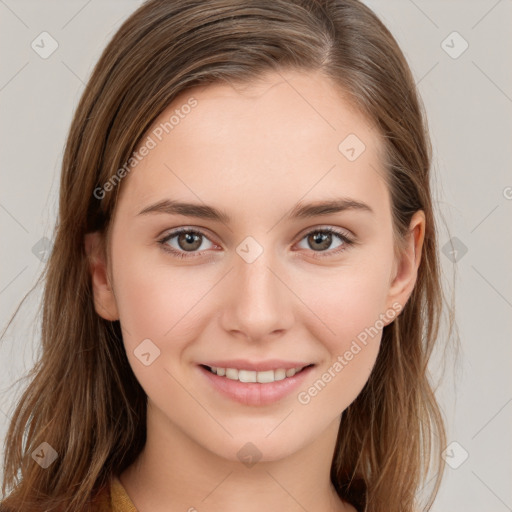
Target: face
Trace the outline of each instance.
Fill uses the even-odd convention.
[[[227,459],[236,460],[240,449],[252,442],[265,461],[287,456],[336,431],[341,413],[353,402],[367,381],[378,355],[383,327],[397,316],[413,289],[423,237],[423,216],[415,215],[410,247],[401,259],[394,256],[390,194],[383,179],[382,144],[379,134],[347,101],[333,83],[318,73],[291,72],[271,73],[249,86],[211,85],[187,90],[158,118],[143,139],[148,151],[123,180],[111,230],[109,268],[100,256],[92,267],[96,310],[104,319],[120,319],[127,356],[136,376],[148,396],[148,413],[154,422],[180,432],[192,443]],[[95,233],[86,239],[91,254],[94,248]]]

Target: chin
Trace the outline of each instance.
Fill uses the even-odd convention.
[[[281,460],[299,451],[309,442],[313,442],[314,438],[306,430],[302,434],[296,430],[292,432],[277,422],[269,429],[261,429],[249,428],[236,433],[230,430],[234,438],[225,435],[221,442],[217,439],[204,444],[206,448],[220,457],[233,462],[241,462],[250,467],[258,462],[271,462]]]

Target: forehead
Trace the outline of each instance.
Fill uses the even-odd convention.
[[[344,195],[357,195],[373,202],[376,209],[389,207],[386,185],[383,179],[382,142],[380,135],[373,125],[351,105],[346,96],[327,78],[319,73],[289,71],[268,73],[248,84],[218,83],[194,87],[181,93],[155,121],[147,132],[142,144],[151,140],[152,147],[122,183],[121,203],[139,209],[150,201],[167,198],[203,200],[223,208],[227,200],[236,208],[248,208],[247,200],[267,206],[275,201],[293,206],[300,198],[311,201]]]

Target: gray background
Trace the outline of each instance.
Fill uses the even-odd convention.
[[[511,58],[512,38],[512,0],[472,0],[466,1],[400,0],[389,1],[366,0],[397,38],[410,64],[427,110],[434,150],[434,190],[439,219],[441,256],[446,290],[449,295],[455,277],[456,309],[461,345],[460,355],[435,353],[431,371],[438,377],[444,361],[446,372],[436,392],[447,420],[448,437],[446,477],[433,511],[512,511],[512,393],[510,365],[512,350],[512,274],[509,263],[512,259],[511,221],[512,205],[512,75]],[[99,54],[125,18],[142,3],[134,0],[44,1],[0,0],[0,43],[3,55],[0,76],[1,183],[0,194],[1,263],[0,276],[1,327],[5,326],[21,299],[35,283],[51,242],[57,206],[60,166],[65,139],[74,110]],[[0,346],[0,429],[3,444],[8,419],[23,386],[13,384],[33,363],[37,355],[39,327],[34,321],[42,289],[38,288],[30,296]],[[45,30],[59,43],[55,52],[44,60],[31,46]]]

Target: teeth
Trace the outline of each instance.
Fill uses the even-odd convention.
[[[286,370],[284,369],[279,369],[274,371],[274,380],[277,381],[282,380],[286,378]]]
[[[238,373],[238,380],[241,382],[257,382],[256,377],[257,371],[239,370]]]
[[[273,370],[269,370],[267,371],[263,371],[257,372],[256,378],[257,382],[262,383],[269,383],[274,382],[274,372]]]
[[[300,367],[288,369],[281,369],[262,371],[258,371],[229,368],[210,367],[212,372],[220,376],[224,376],[229,379],[247,383],[270,383],[292,377],[304,368]]]
[[[226,371],[226,377],[232,380],[238,380],[239,373],[237,369],[227,368]]]

